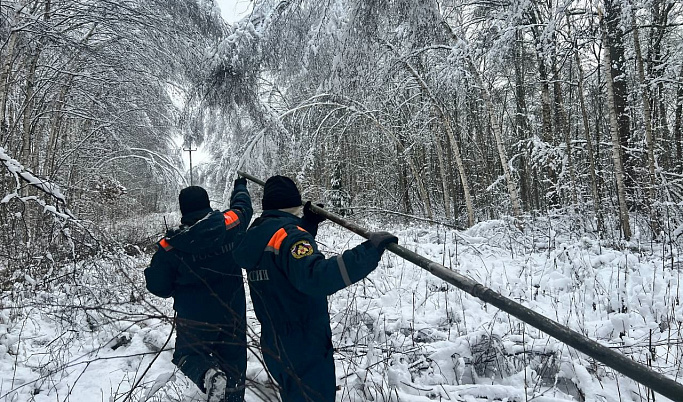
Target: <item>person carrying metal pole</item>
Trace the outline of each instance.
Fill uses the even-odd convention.
[[[650,388],[654,391],[675,401],[683,402],[683,385],[671,378],[648,367],[609,347],[589,338],[530,309],[517,302],[502,295],[468,277],[461,274],[457,271],[448,268],[395,243],[390,243],[385,246],[387,250],[429,272],[433,275],[477,298],[498,308],[570,346],[637,382]],[[373,232],[324,209],[315,205],[309,205],[310,212],[330,220],[359,235],[369,239]],[[239,175],[263,186],[263,181],[245,172],[237,171]]]
[[[208,402],[240,402],[244,401],[246,362],[246,304],[242,271],[232,258],[232,250],[239,235],[245,232],[253,213],[252,205],[245,178],[239,178],[235,180],[230,202],[230,209],[224,212],[211,209],[207,192],[200,186],[190,186],[180,191],[179,202],[182,215],[180,228],[169,230],[161,241],[149,267],[144,271],[147,289],[152,293],[162,298],[173,297],[176,314],[176,343],[172,362],[206,394]]]
[[[272,176],[265,182],[262,202],[263,212],[250,227],[234,253],[235,260],[246,270],[254,310],[261,325],[261,345],[263,357],[267,368],[280,387],[280,395],[283,402],[335,402],[336,382],[327,296],[363,279],[376,268],[386,247],[398,241],[397,237],[387,232],[371,232],[367,241],[335,257],[327,258],[320,252],[314,238],[319,224],[326,219],[314,213],[310,201],[303,205],[300,193],[295,183],[288,177]]]

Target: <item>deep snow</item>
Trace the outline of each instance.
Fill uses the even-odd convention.
[[[466,294],[391,253],[386,253],[379,268],[364,281],[337,293],[329,298],[340,401],[399,401],[460,400],[556,401],[563,400],[614,401],[647,400],[646,389],[505,313]],[[397,234],[403,246],[463,274],[563,324],[676,378],[681,379],[683,310],[681,306],[680,271],[683,267],[679,244],[639,243],[638,233],[629,244],[610,245],[582,232],[571,219],[529,221],[522,232],[507,220],[485,221],[464,232],[426,224],[405,223],[386,228]],[[172,365],[171,302],[146,293],[142,273],[151,256],[129,257],[123,254],[106,259],[71,265],[53,274],[62,278],[58,285],[27,278],[0,299],[0,401],[199,401],[204,396]],[[249,357],[247,401],[276,400],[276,392],[258,358],[258,324],[250,311],[252,350]],[[360,242],[361,238],[331,223],[324,223],[317,238],[322,251],[331,256]]]

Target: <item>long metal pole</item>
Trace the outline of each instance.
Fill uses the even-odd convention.
[[[428,259],[397,244],[390,244],[386,249],[428,271],[437,277],[483,301],[489,303],[570,346],[608,366],[637,382],[674,401],[683,401],[683,384],[677,382],[666,376],[657,372],[642,364],[638,363],[624,355],[542,315],[518,303],[471,279]],[[370,232],[354,223],[311,203],[312,211],[338,224],[367,239]],[[263,181],[245,172],[237,171],[238,174],[260,185],[265,185]]]

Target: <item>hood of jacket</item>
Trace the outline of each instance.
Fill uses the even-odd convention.
[[[191,254],[202,254],[219,247],[223,246],[226,242],[226,236],[231,235],[231,231],[226,230],[225,219],[222,212],[215,210],[211,210],[208,214],[197,220],[190,226],[183,226],[178,230],[167,232],[167,242],[172,246],[180,251]]]

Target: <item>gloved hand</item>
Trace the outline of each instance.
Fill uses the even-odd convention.
[[[398,238],[392,234],[388,232],[384,231],[377,232],[370,232],[368,239],[371,245],[382,252],[390,243],[394,243],[398,244]]]
[[[311,210],[311,201],[307,201],[303,208],[303,219],[314,224],[318,224],[326,220],[324,216],[317,214]],[[317,203],[317,207],[323,208],[325,205]]]
[[[234,182],[234,186],[241,185],[247,185],[247,179],[244,177],[238,177]]]

